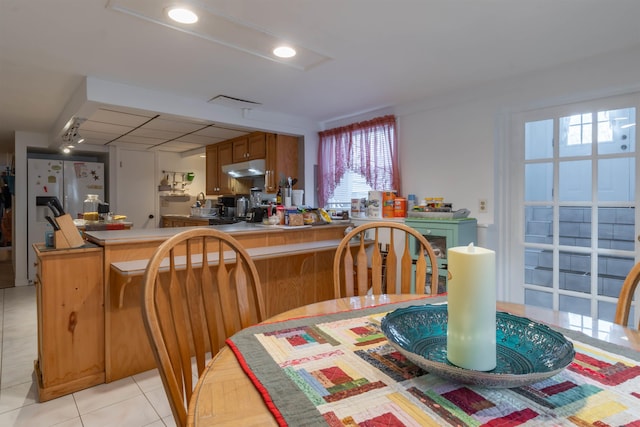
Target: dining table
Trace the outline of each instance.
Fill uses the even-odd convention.
[[[306,425],[348,426],[455,425],[517,425],[530,421],[537,425],[640,425],[640,331],[583,315],[527,305],[497,301],[496,311],[524,318],[561,332],[575,345],[576,357],[561,373],[537,384],[510,389],[485,389],[463,384],[459,385],[417,369],[391,349],[379,329],[380,317],[398,308],[426,304],[446,304],[446,296],[405,295],[349,297],[313,303],[284,312],[246,329],[227,340],[227,345],[210,360],[195,386],[188,410],[188,425],[196,427]],[[354,333],[358,338],[353,351],[346,351],[339,341],[344,338],[351,340]]]

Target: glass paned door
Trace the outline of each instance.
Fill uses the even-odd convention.
[[[570,114],[551,114],[543,120],[524,121],[523,213],[524,303],[577,313],[612,322],[619,292],[624,279],[636,261],[635,246],[636,226],[635,222],[636,188],[636,107],[631,106],[617,109],[593,109]],[[636,319],[639,305],[633,304],[631,319]]]

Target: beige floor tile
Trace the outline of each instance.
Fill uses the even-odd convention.
[[[139,374],[134,375],[133,378],[143,392],[147,392],[159,388],[163,388],[162,379],[161,381],[160,375],[157,369],[151,369],[153,370],[146,371]]]
[[[140,427],[148,425],[156,421],[160,420],[160,418],[144,395],[139,396],[126,400],[120,402],[86,414],[81,415],[82,421],[84,427]]]
[[[9,360],[3,358],[2,373],[0,379],[2,389],[15,386],[27,382],[33,381],[34,375],[33,362],[36,357],[34,354],[27,356],[23,359],[14,360],[16,357],[10,357]]]
[[[108,384],[103,384],[43,403],[38,403],[37,388],[33,371],[33,362],[37,357],[37,323],[35,286],[0,289],[0,426],[15,427],[101,427],[105,426],[126,427],[176,427],[157,368]]]
[[[73,393],[80,413],[82,415],[90,413],[102,408],[109,407],[117,403],[136,397],[143,395],[142,391],[131,376],[120,380],[105,384],[101,384],[78,392]]]
[[[50,427],[77,418],[79,414],[72,396],[69,395],[43,403],[36,403],[32,404],[0,414],[0,426],[25,427]]]
[[[163,387],[150,391],[146,392],[145,395],[156,411],[160,417],[164,417],[172,415],[170,404],[167,396]]]
[[[175,420],[172,415],[168,417],[163,417],[162,420],[164,423],[166,427],[177,427]]]
[[[53,427],[83,427],[83,425],[80,417],[78,417],[59,424],[57,424]]]
[[[0,414],[25,406],[30,405],[37,402],[37,386],[32,382],[26,382],[10,387],[5,387],[0,390]]]

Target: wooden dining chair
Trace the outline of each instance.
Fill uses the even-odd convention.
[[[255,264],[240,243],[228,234],[209,228],[197,228],[181,232],[170,238],[159,246],[149,261],[144,277],[143,306],[143,319],[164,387],[177,425],[185,426],[187,422],[187,410],[196,378],[203,374],[207,360],[217,353],[229,336],[244,328],[262,321],[265,317],[264,304],[260,281]]]
[[[614,323],[621,325],[626,327],[628,325],[631,305],[632,300],[640,279],[640,261],[631,270],[626,277],[624,281],[619,295],[614,319]],[[636,328],[640,329],[640,321]]]
[[[336,298],[358,295],[364,295],[369,291],[376,295],[385,293],[390,294],[413,293],[422,294],[426,293],[438,294],[438,266],[436,256],[430,244],[422,234],[413,228],[401,223],[376,221],[358,226],[345,235],[336,251],[333,264],[334,294]],[[381,249],[380,235],[382,230],[388,230],[389,236],[388,250],[385,255]],[[396,249],[394,238],[396,233],[402,233],[404,237],[402,247]],[[431,283],[427,292],[424,285],[429,267],[431,268]],[[359,245],[352,249],[353,238],[359,239]],[[421,250],[415,250],[415,245],[409,244],[412,238]],[[414,279],[415,287],[412,293],[412,275]],[[369,235],[368,231],[373,231],[373,240]],[[400,271],[400,284],[398,280],[398,267]],[[415,276],[412,267],[415,261]],[[371,247],[369,257],[367,247]],[[397,251],[401,251],[399,261]]]

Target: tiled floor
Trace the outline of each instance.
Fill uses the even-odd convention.
[[[33,362],[37,357],[36,303],[34,286],[23,286],[0,290],[0,426],[51,427],[101,427],[105,426],[132,427],[150,426],[154,427],[175,426],[168,401],[158,374],[156,370],[147,372],[107,384],[103,384],[43,403],[37,402],[37,386],[34,379]]]

